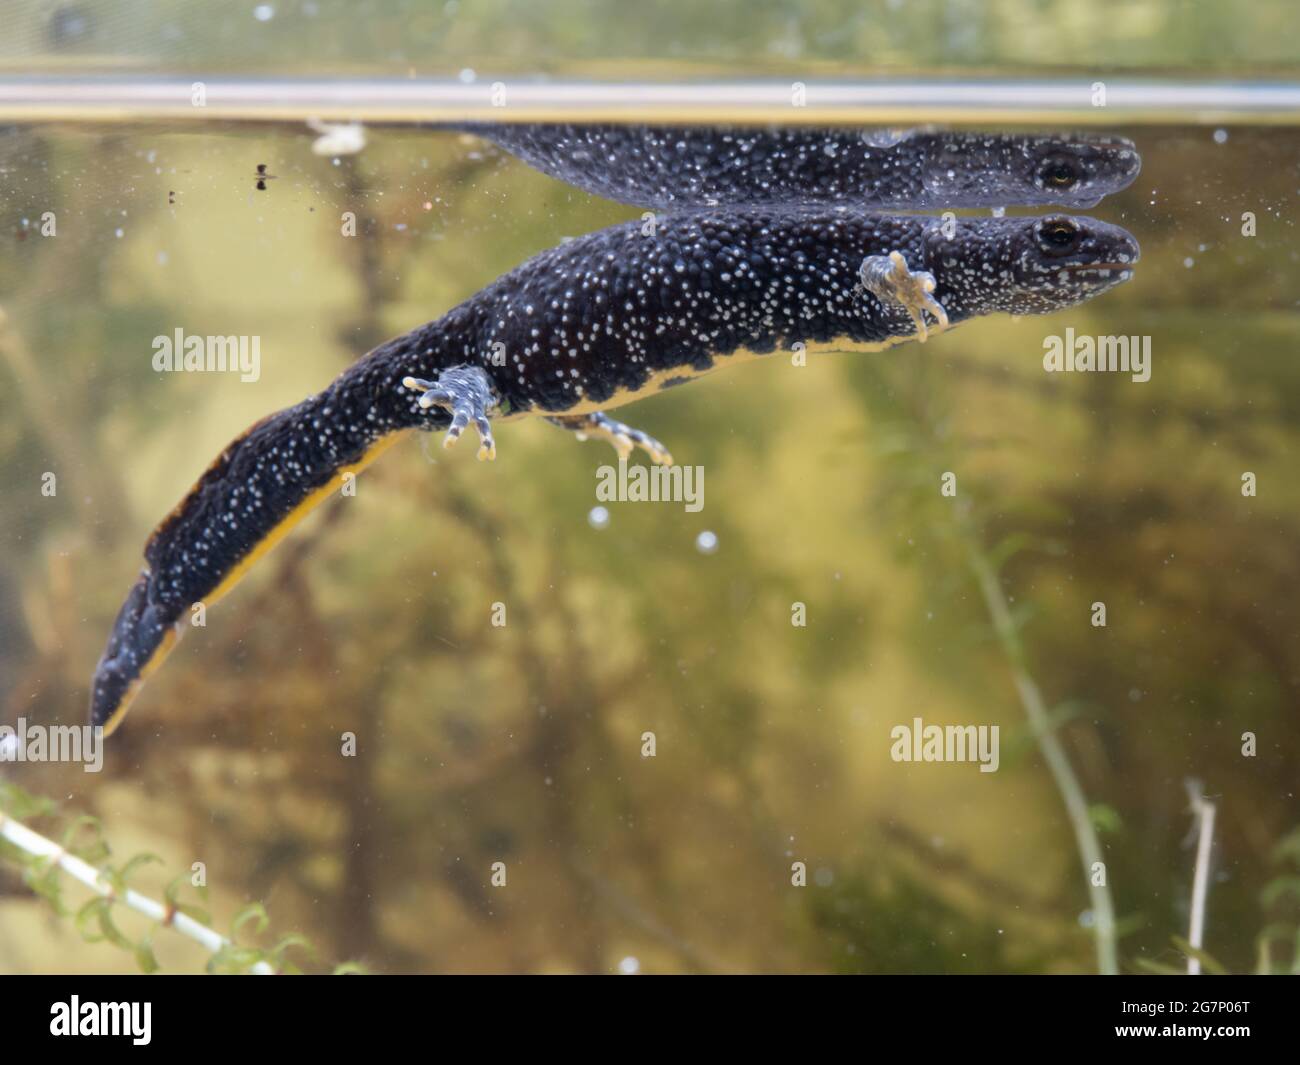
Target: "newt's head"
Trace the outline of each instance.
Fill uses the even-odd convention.
[[[1022,219],[1010,242],[1013,265],[1016,313],[1045,313],[1082,302],[1130,279],[1141,252],[1137,241],[1122,227],[1090,218],[1053,215],[1035,219]]]
[[[925,237],[927,267],[938,279],[937,300],[959,317],[999,311],[1020,315],[1048,313],[1083,302],[1130,279],[1141,252],[1136,239],[1121,227],[1091,218],[1056,214],[1044,216],[990,219],[961,219],[931,226]]]
[[[922,207],[1057,205],[1072,208],[1092,208],[1104,197],[1130,186],[1140,170],[1141,160],[1133,142],[1118,136],[1085,134],[1051,137],[1046,136],[957,134],[933,134],[929,158],[923,170],[925,186],[924,202],[913,205]]]

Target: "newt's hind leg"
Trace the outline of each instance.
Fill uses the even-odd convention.
[[[654,462],[668,466],[673,464],[672,456],[662,444],[642,431],[635,429],[600,412],[581,415],[548,417],[548,421],[576,433],[580,441],[592,436],[607,439],[618,453],[621,460],[626,460],[636,447],[643,448]]]
[[[473,422],[481,441],[477,456],[481,460],[495,459],[496,451],[487,412],[496,406],[497,398],[490,379],[484,370],[477,366],[458,366],[441,371],[434,382],[408,376],[401,382],[405,388],[422,392],[417,404],[424,410],[438,405],[452,413],[452,419],[444,440],[443,447],[451,447],[459,438],[469,423]]]
[[[937,331],[947,328],[949,321],[946,311],[932,295],[936,287],[934,275],[926,271],[911,272],[903,255],[897,250],[886,256],[870,256],[864,259],[860,269],[860,280],[863,288],[885,303],[903,307],[916,325],[917,340],[925,342],[928,335],[924,312],[929,311],[937,323]]]

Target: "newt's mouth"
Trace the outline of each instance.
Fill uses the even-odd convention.
[[[1068,278],[1075,283],[1108,286],[1126,282],[1134,276],[1134,262],[1104,262],[1063,265],[1058,276],[1063,281]]]

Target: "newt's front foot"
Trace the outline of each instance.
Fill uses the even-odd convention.
[[[607,439],[617,452],[621,460],[626,460],[636,447],[643,448],[654,462],[668,466],[673,464],[672,456],[662,444],[642,431],[635,429],[600,412],[594,412],[585,415],[567,416],[555,416],[547,419],[552,423],[576,433],[580,441],[592,436]]]
[[[916,325],[917,340],[925,342],[928,335],[924,312],[929,311],[937,323],[937,331],[947,328],[949,321],[946,311],[932,295],[936,287],[934,275],[926,271],[911,272],[903,255],[896,250],[886,256],[870,256],[864,259],[860,269],[860,280],[863,287],[884,303],[903,307]]]
[[[457,441],[469,423],[473,422],[481,440],[477,456],[479,460],[495,459],[495,445],[487,415],[497,402],[491,381],[484,370],[477,366],[459,366],[442,371],[434,382],[408,376],[401,382],[405,388],[422,392],[417,404],[424,410],[438,405],[452,413],[452,419],[442,445],[449,448]]]

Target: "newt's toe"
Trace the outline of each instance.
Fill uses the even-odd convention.
[[[885,256],[870,256],[864,259],[860,269],[860,279],[862,287],[886,304],[902,307],[914,324],[918,341],[925,342],[929,333],[924,313],[929,312],[936,321],[936,332],[948,328],[949,320],[946,311],[933,295],[937,285],[934,275],[926,271],[911,272],[902,253],[894,251]]]
[[[443,443],[444,449],[453,446],[472,421],[480,439],[477,457],[481,460],[493,460],[496,454],[495,444],[487,414],[497,403],[492,383],[483,369],[477,366],[459,366],[442,371],[435,382],[411,376],[403,377],[402,387],[422,393],[417,402],[421,408],[427,410],[436,406],[448,410],[452,416]]]
[[[673,465],[673,458],[667,449],[659,441],[647,434],[600,412],[593,412],[585,415],[553,417],[549,419],[552,423],[573,431],[581,441],[594,437],[606,439],[615,449],[621,460],[627,460],[638,446],[645,451],[655,463],[669,466]]]

